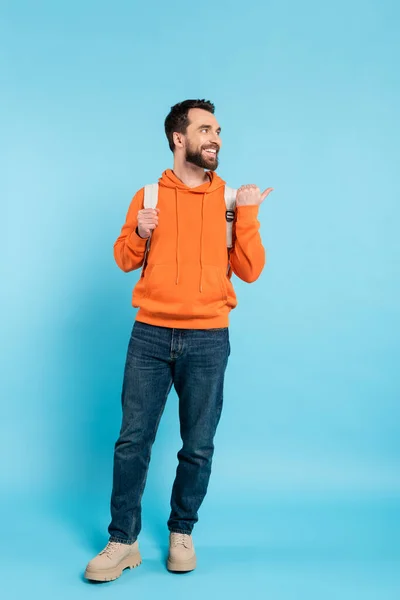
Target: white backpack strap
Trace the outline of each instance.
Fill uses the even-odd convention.
[[[154,183],[152,184],[148,184],[144,186],[144,208],[155,208],[157,204],[158,200],[158,183]]]
[[[235,217],[236,199],[237,189],[235,189],[225,185],[225,192],[224,190],[226,209],[226,220],[227,224],[226,231],[226,240],[228,248],[232,248],[232,232],[234,217]]]
[[[152,184],[148,184],[144,186],[144,208],[156,208],[158,201],[158,183],[154,183]],[[146,244],[144,258],[142,267],[141,276],[143,276],[145,267],[146,267],[148,254],[152,235],[152,230]]]

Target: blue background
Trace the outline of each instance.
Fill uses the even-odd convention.
[[[98,592],[106,599],[119,593],[169,598],[240,597],[250,594],[282,600],[304,598],[389,600],[400,597],[399,348],[400,331],[399,150],[399,4],[389,0],[319,2],[315,1],[233,2],[200,2],[1,2],[0,19],[2,190],[2,417],[0,427],[3,589],[14,599],[38,592],[42,598],[83,598]],[[275,187],[260,209],[261,232],[268,262],[259,280],[250,285],[232,277],[240,304],[231,314],[231,356],[226,379],[224,410],[217,435],[213,473],[194,536],[198,557],[198,570],[180,577],[165,571],[170,493],[180,444],[176,394],[171,392],[155,443],[143,503],[142,566],[101,587],[83,582],[85,564],[107,543],[113,448],[120,426],[120,394],[126,349],[134,317],[130,294],[139,273],[123,274],[113,260],[113,247],[133,194],[173,164],[162,126],[172,104],[187,98],[207,98],[215,103],[223,141],[218,172],[233,188],[246,183]]]

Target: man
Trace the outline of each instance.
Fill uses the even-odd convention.
[[[140,189],[133,198],[120,234],[114,245],[114,257],[119,267],[126,273],[143,266],[141,276],[133,291],[132,304],[138,310],[128,346],[122,390],[122,423],[119,437],[115,445],[109,543],[87,566],[85,576],[90,580],[109,581],[118,578],[125,568],[138,566],[141,562],[137,538],[141,529],[141,501],[146,481],[152,447],[170,389],[174,385],[179,398],[180,431],[183,445],[178,454],[178,465],[171,495],[171,512],[167,525],[170,533],[167,568],[171,571],[191,571],[197,566],[192,532],[208,486],[214,449],[213,441],[222,410],[224,377],[230,351],[228,314],[238,304],[231,281],[232,271],[249,284],[258,278],[265,264],[265,251],[261,242],[257,217],[259,206],[273,188],[261,192],[256,185],[243,185],[237,192],[232,248],[228,256],[226,238],[226,207],[224,197],[224,182],[216,173],[221,145],[221,129],[214,115],[214,104],[204,100],[187,100],[174,106],[165,120],[165,132],[174,157],[173,170],[165,170],[159,180],[158,204],[156,208],[144,208],[144,188]],[[145,261],[146,243],[151,234],[150,250]]]

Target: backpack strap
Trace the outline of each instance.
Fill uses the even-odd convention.
[[[224,195],[225,195],[226,212],[227,230],[226,228],[227,247],[232,249],[232,233],[234,217],[235,217],[236,199],[237,190],[225,185]]]
[[[152,184],[148,184],[144,186],[144,208],[156,208],[156,207],[158,200],[158,183],[154,183]]]
[[[156,208],[158,201],[158,183],[154,183],[152,184],[148,184],[144,186],[144,208]],[[152,230],[151,229],[149,238],[147,240],[142,268],[141,273],[141,277],[143,277],[145,268],[147,263],[147,259],[149,251],[152,234]]]

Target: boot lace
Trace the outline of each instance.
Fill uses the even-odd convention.
[[[120,545],[120,543],[119,542],[109,541],[107,545],[100,553],[100,555],[105,554],[110,558],[111,558],[113,554],[117,549]]]
[[[173,546],[183,545],[184,547],[188,547],[185,542],[187,541],[188,535],[188,534],[179,533],[177,532],[173,532],[171,537],[171,541]]]

